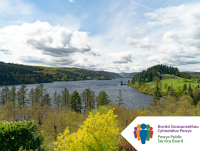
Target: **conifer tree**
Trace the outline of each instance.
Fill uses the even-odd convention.
[[[50,103],[51,99],[48,93],[46,94],[45,94],[43,98],[43,102],[44,104],[42,105],[51,105],[51,101]]]
[[[158,100],[160,100],[161,96],[162,96],[161,91],[162,85],[159,78],[158,77],[154,77],[155,81],[155,87],[153,95],[153,100],[151,105],[156,105]]]
[[[33,88],[32,88],[29,93],[28,95],[30,104],[31,104],[31,108],[32,107],[34,106],[34,102],[35,98],[33,97],[35,97],[35,93]]]
[[[70,97],[68,89],[67,90],[66,86],[62,92],[62,104],[61,102],[62,106],[68,107],[66,106],[69,106],[70,101]]]
[[[191,83],[190,82],[188,89],[188,95],[190,95],[193,99],[192,91],[193,91],[191,87]]]
[[[34,103],[37,104],[41,102],[40,98],[40,94],[41,94],[39,86],[37,86],[34,90]]]
[[[9,93],[10,97],[10,100],[13,102],[17,101],[16,100],[16,87],[14,86],[13,85],[10,91],[10,95]]]
[[[71,96],[70,106],[72,110],[77,111],[75,112],[81,113],[81,108],[82,110],[81,103],[81,99],[78,92],[75,90]]]
[[[106,105],[110,103],[112,101],[108,100],[109,98],[109,97],[106,93],[105,91],[101,91],[100,93],[99,91],[99,95],[96,97],[97,105],[97,106]]]
[[[47,89],[45,89],[43,84],[40,84],[38,88],[40,89],[40,94],[39,92],[41,104],[43,107],[44,101],[43,103],[43,98],[46,94],[47,93]]]
[[[186,82],[183,86],[182,92],[186,91],[187,90],[187,86]]]
[[[91,91],[90,88],[89,89],[85,89],[81,95],[81,99],[84,104],[85,111],[88,107],[90,109],[94,109],[95,107],[95,92]]]
[[[28,102],[28,101],[26,97],[28,89],[27,90],[26,85],[21,85],[21,86],[18,91],[17,94],[18,104],[22,105],[24,108],[25,106]]]
[[[123,103],[122,94],[121,95],[121,90],[119,90],[119,96],[116,98],[118,98],[117,103],[117,105],[122,106],[126,103]]]

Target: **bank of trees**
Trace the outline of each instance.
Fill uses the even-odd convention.
[[[23,84],[44,83],[56,81],[67,81],[86,80],[90,80],[94,79],[99,80],[106,80],[116,78],[108,72],[100,71],[95,71],[82,69],[76,68],[60,68],[50,67],[34,66],[30,66],[17,64],[0,62],[0,85],[6,85]]]
[[[159,65],[157,65],[149,68],[145,71],[144,69],[142,72],[138,73],[137,74],[133,76],[132,80],[132,84],[134,84],[136,82],[146,82],[153,81],[153,78],[156,76],[160,78],[160,79],[162,78],[161,74],[173,74],[177,76],[179,76],[179,72],[178,68],[172,67],[171,66],[169,67],[165,65],[161,65],[163,64]]]
[[[52,106],[61,107],[65,107],[65,109],[69,108],[75,111],[80,113],[88,109],[90,110],[102,105],[106,105],[110,103],[111,101],[107,98],[109,98],[105,91],[101,91],[97,97],[95,96],[95,92],[89,89],[85,89],[80,95],[77,91],[74,91],[71,95],[66,87],[60,94],[55,91],[52,99],[47,92],[47,90],[42,83],[34,89],[33,88],[28,92],[26,85],[20,85],[22,86],[18,89],[14,86],[10,89],[6,86],[5,88],[0,91],[0,105],[4,105],[9,102],[12,103],[13,107],[19,106],[26,107],[32,107],[39,104],[43,107],[48,105],[49,106],[54,105]]]

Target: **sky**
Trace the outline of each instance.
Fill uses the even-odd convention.
[[[0,61],[21,64],[30,65],[60,67],[75,67],[99,71],[107,71],[119,73],[124,72],[128,73],[133,72],[139,72],[157,64],[163,64],[169,66],[178,67],[180,71],[200,71],[200,0],[103,0],[5,0],[0,0]]]

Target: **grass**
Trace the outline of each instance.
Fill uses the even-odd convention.
[[[192,87],[196,87],[196,86],[200,85],[200,83],[196,82],[197,81],[192,81],[189,79],[188,78],[186,82],[183,81],[183,78],[180,78],[179,82],[177,79],[177,78],[170,78],[172,79],[167,79],[161,80],[162,84],[162,90],[165,90],[164,85],[166,83],[169,85],[167,86],[171,86],[171,83],[175,89],[177,87],[181,87],[186,83],[188,86],[191,82],[191,84]],[[150,85],[150,88],[154,88],[155,86],[155,82],[149,82],[147,83],[149,87]]]

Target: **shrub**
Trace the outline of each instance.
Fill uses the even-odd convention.
[[[78,129],[77,133],[72,133],[71,135],[67,127],[63,134],[60,134],[57,139],[57,142],[54,142],[55,146],[56,144],[55,150],[64,151],[64,150],[71,151],[87,151],[91,150],[98,151],[98,150],[105,151],[113,151],[118,150],[118,145],[117,136],[119,136],[119,131],[117,127],[117,122],[116,118],[117,116],[113,114],[113,110],[109,110],[106,114],[100,114],[99,112],[94,115],[91,111],[89,116]]]
[[[34,150],[38,149],[39,151],[44,150],[41,146],[43,142],[44,137],[42,132],[38,137],[37,132],[37,128],[36,124],[30,121],[14,122],[9,122],[4,121],[0,122],[0,150],[4,151],[8,150],[17,151],[21,148],[21,149],[25,149],[30,150],[30,149]]]

